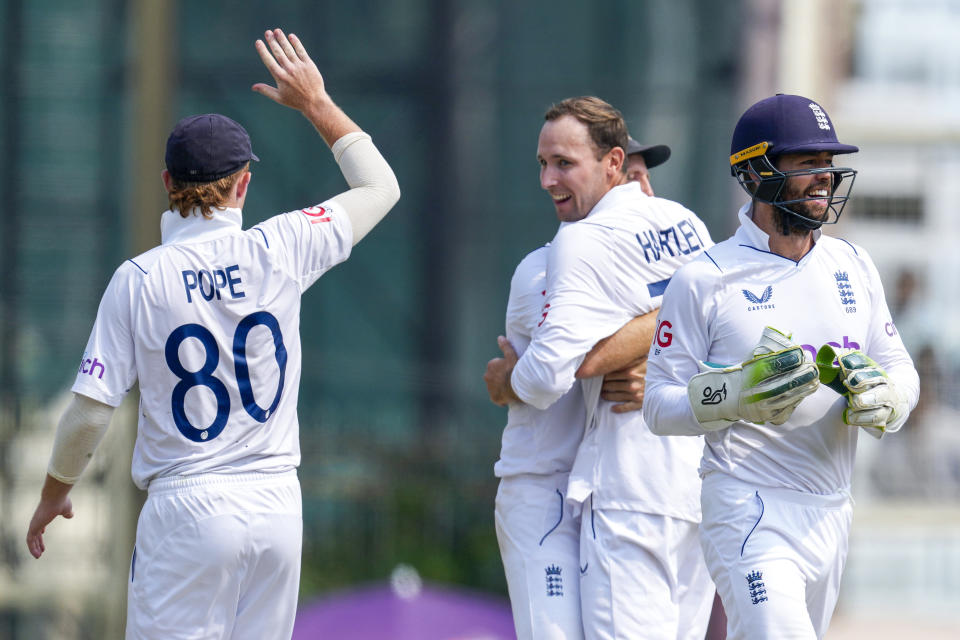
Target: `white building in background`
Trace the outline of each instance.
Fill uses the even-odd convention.
[[[841,141],[860,146],[860,153],[838,158],[837,162],[859,170],[851,200],[833,233],[866,246],[880,269],[889,303],[896,307],[897,278],[902,271],[911,270],[920,286],[913,300],[895,318],[908,345],[913,350],[934,339],[939,350],[949,349],[960,363],[960,296],[950,292],[952,281],[960,279],[960,251],[954,249],[960,233],[956,212],[960,203],[960,111],[960,0],[744,0],[748,28],[744,36],[744,107],[775,92],[803,94],[821,102],[835,122]],[[948,395],[960,399],[960,389],[950,389]],[[928,318],[940,319],[934,328]]]
[[[860,0],[850,36],[853,44],[849,74],[839,78],[832,100],[843,136],[862,147],[855,160],[859,173],[850,211],[844,215],[842,232],[870,249],[880,267],[891,304],[898,273],[909,268],[918,277],[919,289],[897,321],[906,342],[915,350],[924,342],[935,344],[938,349],[960,355],[960,296],[956,295],[960,276],[960,218],[960,24],[960,3],[956,0]]]
[[[916,411],[901,434],[879,441],[861,437],[853,492],[858,502],[837,619],[881,620],[884,631],[875,637],[960,637],[960,507],[960,436],[960,384],[939,385],[956,377],[960,360],[960,95],[960,0],[746,0],[747,4],[777,12],[780,28],[778,64],[765,77],[754,70],[753,87],[770,80],[773,92],[799,93],[816,99],[827,108],[843,142],[858,145],[861,153],[837,158],[837,163],[858,169],[853,195],[836,228],[826,231],[865,246],[879,268],[895,323],[917,364],[928,408]],[[931,345],[939,362],[931,366],[922,346]],[[905,302],[902,293],[910,273],[914,286]]]

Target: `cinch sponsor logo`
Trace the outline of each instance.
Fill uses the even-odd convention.
[[[673,326],[668,320],[663,320],[658,323],[655,334],[656,347],[654,349],[655,356],[659,354],[662,348],[669,347],[672,343],[673,334],[669,330]]]
[[[889,321],[884,324],[884,329],[886,334],[891,337],[898,335],[898,332],[893,322]]]
[[[302,213],[314,219],[309,220],[312,224],[329,221],[333,212],[332,208],[326,208],[317,204],[316,206],[308,207],[301,210]]]
[[[95,357],[91,358],[90,359],[85,353],[80,364],[78,372],[84,374],[95,376],[101,380],[105,372],[105,365]]]
[[[862,348],[859,343],[850,339],[848,336],[843,336],[842,343],[833,341],[829,341],[826,343],[837,349],[850,350],[858,350]],[[815,361],[818,348],[808,344],[802,344],[802,348],[811,355],[812,360]]]

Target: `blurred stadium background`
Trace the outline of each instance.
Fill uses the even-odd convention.
[[[245,124],[259,158],[245,212],[247,227],[275,213],[313,204],[343,189],[343,182],[322,142],[299,115],[250,92],[250,84],[269,79],[252,46],[267,26],[298,33],[320,68],[332,95],[375,140],[396,171],[404,194],[398,206],[344,264],[324,277],[303,299],[304,367],[300,408],[305,532],[301,607],[359,586],[384,583],[400,569],[427,584],[462,589],[504,602],[506,590],[493,529],[494,465],[505,411],[489,404],[481,377],[487,359],[496,355],[510,275],[523,254],[552,237],[557,222],[538,184],[535,148],[543,112],[554,100],[595,93],[621,108],[636,139],[671,145],[674,157],[653,173],[656,192],[696,209],[718,240],[731,233],[742,196],[726,170],[731,128],[746,105],[778,91],[815,97],[828,109],[843,139],[862,147],[849,161],[859,171],[852,201],[834,232],[868,247],[882,271],[890,309],[922,376],[922,402],[901,435],[879,443],[863,437],[854,494],[858,503],[845,582],[831,638],[958,637],[960,628],[960,433],[957,222],[960,153],[960,0],[611,0],[596,3],[571,0],[397,0],[229,2],[217,0],[0,0],[0,613],[0,640],[120,638],[124,619],[126,573],[141,496],[128,477],[136,414],[135,393],[115,417],[106,441],[74,494],[76,518],[50,528],[47,555],[38,562],[29,557],[22,539],[44,475],[52,435],[104,288],[117,263],[158,243],[164,139],[175,121],[186,115],[217,110]]]

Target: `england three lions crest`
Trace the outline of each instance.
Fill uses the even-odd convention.
[[[546,580],[546,595],[549,597],[563,597],[562,568],[556,565],[550,565],[545,568]]]
[[[854,291],[849,279],[848,271],[838,271],[833,274],[834,276],[841,303],[844,307],[847,313],[856,313],[856,300]]]

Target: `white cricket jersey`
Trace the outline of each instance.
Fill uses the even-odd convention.
[[[677,272],[665,294],[648,362],[644,415],[657,434],[704,434],[691,409],[687,394],[687,381],[698,372],[698,360],[731,365],[748,359],[766,325],[791,335],[811,359],[825,342],[843,349],[858,348],[879,363],[915,406],[919,390],[917,374],[891,319],[877,270],[864,248],[814,232],[815,245],[799,262],[771,253],[767,235],[752,222],[749,203],[738,212],[741,225],[734,235]],[[843,424],[844,397],[822,385],[814,394],[804,399],[786,423],[780,426],[735,422],[728,428],[706,433],[701,472],[721,471],[747,483],[786,488],[817,494],[829,494],[849,490],[859,429]]]
[[[301,368],[300,295],[327,270],[349,257],[353,242],[350,220],[334,200],[277,216],[244,232],[240,209],[215,209],[211,220],[194,211],[186,220],[178,212],[166,211],[161,220],[162,244],[118,267],[105,293],[72,391],[116,407],[137,379],[140,385],[139,427],[132,460],[132,479],[142,490],[155,477],[217,472],[285,471],[300,464],[297,405]]]
[[[503,432],[500,458],[494,467],[496,477],[506,477],[521,474],[569,473],[584,431],[585,409],[580,385],[577,381],[571,389],[547,409],[541,410],[525,403],[511,403],[508,408],[507,424]],[[511,280],[506,316],[506,336],[519,356],[524,353],[530,342],[532,333],[543,320],[544,312],[548,245],[529,253],[518,265]]]
[[[584,220],[561,228],[549,249],[547,273],[547,315],[512,373],[512,386],[520,398],[541,410],[556,401],[574,382],[576,369],[596,342],[614,333],[629,320],[657,308],[664,289],[677,267],[713,245],[706,227],[694,213],[672,201],[646,196],[637,183],[631,183],[610,189]],[[616,415],[611,410],[612,403],[599,399],[601,377],[582,381],[587,411],[587,428],[571,473],[568,497],[579,503],[592,493],[594,507],[628,509],[699,521],[699,480],[696,470],[701,444],[694,440],[655,437],[647,428],[639,411]]]

